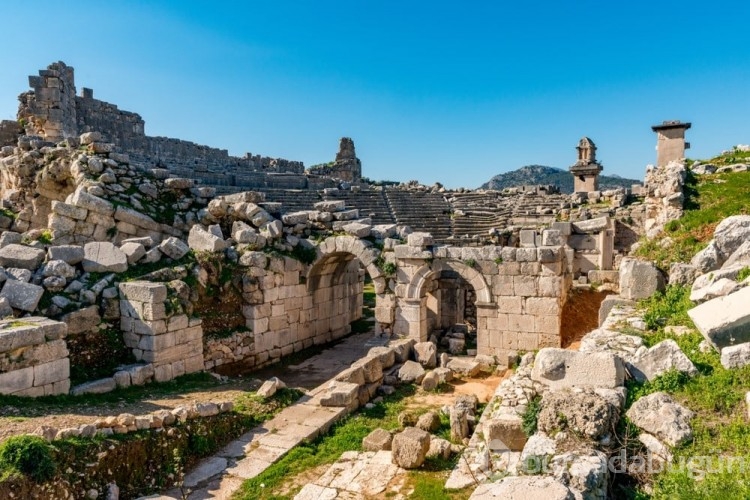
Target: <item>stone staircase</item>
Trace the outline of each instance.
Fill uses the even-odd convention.
[[[322,200],[320,191],[310,190],[267,189],[263,189],[259,190],[266,194],[266,202],[278,202],[282,203],[281,209],[281,213],[288,213],[306,210],[313,210],[314,204]]]
[[[355,208],[359,210],[360,218],[371,218],[373,225],[382,224],[392,224],[396,223],[396,218],[392,212],[383,190],[366,190],[358,191],[340,190],[323,196],[327,200],[345,200],[347,208]]]
[[[431,233],[436,243],[446,242],[453,234],[452,222],[450,216],[452,209],[441,193],[436,193],[395,189],[385,189],[385,196],[398,224],[407,225],[415,231],[422,231]]]

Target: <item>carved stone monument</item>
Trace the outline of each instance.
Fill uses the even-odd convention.
[[[598,178],[599,174],[603,169],[602,165],[596,161],[596,147],[592,140],[587,137],[583,137],[576,148],[578,152],[578,161],[569,169],[574,178],[574,192],[587,192],[598,191]]]

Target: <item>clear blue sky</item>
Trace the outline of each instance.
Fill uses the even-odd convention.
[[[352,136],[366,176],[377,179],[439,181],[450,187],[476,187],[493,175],[532,163],[566,168],[575,161],[577,140],[585,134],[595,140],[605,172],[642,179],[645,165],[655,160],[655,137],[649,126],[670,118],[693,122],[690,157],[706,157],[739,143],[750,143],[750,2],[633,0],[628,2],[547,0],[532,2],[301,1],[225,2],[177,1],[37,2],[3,2],[0,11],[3,27],[0,87],[0,118],[15,118],[17,94],[28,89],[26,76],[59,59],[75,67],[77,87],[93,87],[97,97],[144,116],[147,134],[175,137],[224,148],[237,155],[249,152],[304,161],[306,165],[333,160],[340,136]]]

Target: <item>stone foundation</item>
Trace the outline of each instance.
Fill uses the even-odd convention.
[[[203,333],[200,319],[190,318],[185,314],[168,314],[166,305],[171,303],[168,296],[167,288],[164,284],[140,281],[121,283],[119,284],[121,316],[121,328],[126,345],[132,349],[136,360],[152,364],[154,368],[154,379],[158,382],[167,381],[182,375],[203,370]]]
[[[67,348],[64,338],[67,334],[67,324],[40,317],[29,317],[21,319],[10,319],[0,320],[0,394],[35,397],[48,395],[67,394],[70,388],[70,365]]]

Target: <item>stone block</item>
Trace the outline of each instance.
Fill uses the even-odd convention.
[[[158,249],[166,256],[175,260],[181,259],[191,248],[181,240],[175,237],[168,237],[159,244]]]
[[[519,236],[520,247],[525,248],[532,248],[537,246],[537,234],[535,230],[524,229],[520,231]]]
[[[70,363],[68,357],[41,364],[34,366],[34,386],[42,386],[69,379],[70,371]]]
[[[84,186],[79,186],[74,193],[68,196],[66,203],[94,212],[110,217],[114,214],[114,206],[110,202],[86,192]]]
[[[11,394],[31,388],[33,386],[34,378],[34,367],[29,367],[4,373],[0,373],[0,394]]]
[[[391,445],[393,463],[405,469],[414,469],[419,467],[423,464],[430,446],[430,434],[420,429],[413,427],[409,427],[394,436]]]
[[[126,271],[128,267],[127,256],[118,248],[110,242],[91,242],[84,245],[84,258],[82,263],[84,271],[89,272],[101,272],[106,273],[110,272],[121,273]]]
[[[198,252],[204,251],[209,252],[220,252],[227,248],[227,243],[221,238],[202,228],[200,225],[196,224],[191,229],[188,238],[188,244],[191,249]]]
[[[108,377],[78,385],[71,389],[71,394],[75,396],[86,394],[100,394],[113,391],[116,387],[116,383],[113,377]]]
[[[336,381],[331,383],[326,390],[321,396],[320,401],[321,406],[336,407],[345,407],[349,408],[358,404],[358,400],[359,386],[356,384]]]
[[[664,277],[660,270],[651,262],[640,261],[630,258],[624,258],[620,265],[620,275],[619,279],[620,287],[620,295],[624,298],[630,300],[636,300],[649,297],[658,291],[663,290],[665,285]]]
[[[391,446],[393,437],[389,431],[379,428],[373,431],[363,439],[362,446],[363,451],[370,451],[375,452],[383,450],[391,450]]]
[[[540,382],[554,390],[575,387],[591,387],[614,388],[622,386],[624,382],[625,370],[621,359],[613,354],[600,352],[592,353],[584,353],[556,348],[543,348],[537,354],[531,376],[532,380]],[[590,375],[596,373],[596,378]]]
[[[120,246],[120,250],[125,254],[128,264],[134,264],[144,257],[146,253],[146,249],[142,244],[138,243],[134,243],[124,243]]]
[[[2,291],[0,291],[0,298],[6,298],[12,308],[30,312],[35,311],[44,292],[42,287],[29,283],[13,280],[7,280],[3,286]]]
[[[600,232],[606,230],[609,225],[609,218],[605,216],[597,218],[583,221],[574,222],[572,225],[573,232],[580,234],[588,234]]]
[[[522,419],[518,416],[509,414],[494,418],[490,418],[483,423],[482,427],[485,440],[488,444],[489,449],[496,452],[501,450],[522,451],[527,441],[527,437],[522,428]]]
[[[750,287],[745,287],[727,296],[715,298],[689,310],[688,314],[701,334],[718,350],[732,345],[750,342],[750,310],[748,306],[750,302]]]
[[[418,342],[413,347],[416,361],[426,368],[435,368],[437,365],[437,349],[435,344],[431,342]]]
[[[134,281],[130,282],[123,282],[118,285],[121,296],[121,298],[139,302],[160,303],[164,302],[167,298],[167,289],[164,284],[144,281]]]
[[[50,246],[47,251],[48,259],[51,260],[60,260],[65,262],[70,265],[75,265],[83,261],[84,255],[83,247],[76,245],[61,245],[59,246]]]
[[[31,270],[36,270],[41,264],[45,257],[45,251],[41,249],[18,244],[10,244],[0,248],[0,266],[8,268],[19,268]]]

